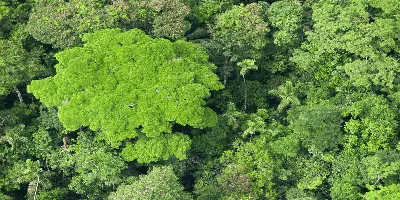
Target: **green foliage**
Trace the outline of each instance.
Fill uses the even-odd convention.
[[[204,99],[210,95],[210,90],[217,90],[222,88],[216,75],[211,72],[215,67],[207,61],[207,56],[198,46],[182,41],[172,42],[161,39],[152,39],[137,29],[125,32],[115,29],[101,31],[91,34],[85,35],[86,46],[71,49],[55,54],[60,63],[56,65],[57,73],[54,77],[32,82],[27,89],[48,106],[59,106],[59,119],[68,130],[75,130],[82,126],[88,126],[93,130],[102,130],[102,137],[112,144],[118,146],[120,142],[128,138],[135,138],[143,132],[147,137],[139,137],[146,140],[138,142],[140,149],[153,139],[160,138],[165,138],[166,142],[156,143],[163,144],[176,149],[175,145],[184,144],[183,147],[188,148],[188,139],[175,136],[171,138],[162,135],[171,133],[173,123],[201,128],[216,125],[217,116],[211,109],[203,107],[205,103]],[[161,151],[158,155],[164,158],[170,157]],[[178,157],[183,158],[182,149],[177,152]],[[107,47],[107,51],[104,51],[103,47]]]
[[[295,45],[299,43],[300,39],[300,34],[302,30],[302,23],[304,12],[300,2],[293,0],[287,1],[279,1],[272,3],[267,12],[268,19],[273,27],[277,29],[274,33],[273,38],[274,36],[274,43],[278,46],[282,46],[286,47]]]
[[[36,3],[28,22],[29,31],[34,38],[44,43],[51,44],[57,48],[65,49],[80,44],[83,36],[86,33],[107,28],[115,28],[117,27],[126,29],[133,28],[142,28],[150,32],[157,37],[165,37],[173,39],[177,39],[182,38],[185,32],[190,28],[190,24],[184,20],[189,13],[191,9],[181,1],[177,0],[160,0],[142,1],[124,0],[111,2],[93,0],[87,1],[79,0],[65,1],[61,0],[49,1],[41,0]]]
[[[313,13],[312,17],[314,22],[312,31],[307,32],[307,39],[309,42],[303,43],[301,50],[297,50],[293,59],[297,64],[302,73],[311,73],[317,81],[331,81],[334,87],[341,87],[346,88],[345,84],[332,80],[337,78],[341,79],[345,78],[353,86],[362,90],[380,90],[385,91],[392,88],[396,77],[399,73],[398,61],[392,56],[399,52],[398,41],[399,30],[397,29],[399,21],[395,10],[400,9],[400,2],[391,0],[385,0],[377,2],[368,0],[353,0],[340,2],[334,1],[319,1],[312,5]]]
[[[300,102],[296,94],[297,90],[296,86],[290,81],[286,81],[284,85],[280,85],[277,89],[271,90],[269,93],[281,99],[281,101],[277,108],[279,112],[280,111],[281,111],[290,105],[293,106],[301,105],[300,104]]]
[[[230,126],[231,130],[227,127],[224,129],[229,135],[235,134],[232,137],[238,137],[234,143],[233,149],[229,149],[225,151],[220,159],[220,163],[210,160],[202,165],[202,169],[198,176],[195,187],[195,191],[199,199],[243,199],[274,198],[277,196],[274,180],[274,171],[280,166],[280,162],[273,159],[272,153],[270,154],[268,147],[268,141],[275,137],[278,133],[274,126],[267,126],[267,119],[270,117],[265,109],[259,109],[257,113],[247,115],[247,114],[236,111],[231,103],[227,111],[222,117],[220,123]],[[240,133],[240,135],[234,133],[236,132]]]
[[[379,149],[389,149],[395,136],[395,131],[398,123],[395,119],[395,114],[392,108],[388,103],[386,99],[380,96],[372,95],[367,95],[360,100],[355,102],[350,106],[345,111],[344,115],[352,117],[345,125],[345,129],[349,134],[357,136],[361,143],[360,148],[369,152],[375,152]]]
[[[351,153],[343,153],[338,155],[333,162],[332,171],[331,175],[330,180],[332,186],[330,189],[330,194],[333,199],[361,199],[361,193],[359,190],[359,184],[361,181],[360,171],[359,166],[360,162],[357,154]]]
[[[0,194],[0,198],[4,200],[13,200],[13,198],[9,196],[5,195],[1,193]]]
[[[400,171],[400,156],[398,151],[394,150],[379,150],[375,155],[371,156],[364,157],[361,161],[362,165],[361,164],[362,175],[363,181],[367,188],[371,190],[375,189],[376,186],[388,185],[393,184],[398,184],[398,175]]]
[[[147,8],[150,15],[153,19],[151,23],[152,25],[152,34],[157,37],[164,37],[172,39],[179,39],[183,38],[184,34],[190,29],[190,23],[184,19],[190,14],[190,7],[185,4],[185,1],[181,0],[151,0],[149,1],[143,1],[144,5],[144,8]]]
[[[274,199],[303,200],[330,199],[336,200],[399,199],[400,149],[399,135],[400,87],[400,0],[281,0],[277,1],[199,0],[0,0],[0,199],[232,199]],[[223,84],[219,81],[213,70],[219,71]]]
[[[297,170],[301,177],[297,183],[297,187],[302,190],[307,190],[305,189],[311,190],[315,189],[323,183],[328,176],[329,174],[329,169],[326,163],[320,160],[313,158],[309,159],[302,159],[299,163],[301,164],[297,166],[298,170]]]
[[[125,164],[121,158],[113,153],[107,150],[107,146],[101,143],[97,145],[87,133],[80,132],[75,145],[71,145],[68,150],[72,153],[71,162],[71,166],[77,174],[73,176],[69,186],[69,188],[79,194],[85,195],[90,198],[101,196],[106,190],[122,182],[120,175],[122,170],[126,167]]]
[[[214,19],[215,15],[219,14],[232,6],[234,2],[234,0],[201,0],[196,3],[198,4],[193,6],[192,13],[193,17],[199,21],[207,24],[211,24]]]
[[[190,148],[191,144],[191,140],[188,136],[181,133],[175,133],[173,134],[165,134],[159,137],[155,138],[144,137],[139,139],[134,145],[130,143],[127,144],[126,148],[123,149],[121,155],[125,160],[130,161],[137,159],[138,162],[143,163],[148,163],[156,161],[160,159],[166,160],[172,155],[173,155],[180,160],[186,159],[186,151]]]
[[[247,5],[234,6],[229,10],[228,10],[223,13],[216,16],[215,23],[211,28],[211,34],[213,38],[211,42],[219,45],[219,52],[222,52],[221,58],[224,57],[223,65],[220,69],[225,85],[227,80],[234,68],[231,62],[241,61],[245,59],[255,59],[261,57],[261,50],[266,46],[266,34],[269,32],[268,25],[263,19],[263,13],[264,9],[262,5],[263,4],[254,3]]]
[[[368,192],[365,194],[365,198],[369,200],[395,200],[400,198],[400,185],[398,184],[395,184],[384,187],[380,187],[380,189],[378,190]]]
[[[17,29],[27,21],[30,11],[31,7],[30,5],[30,1],[4,0],[0,0],[0,38],[7,38],[11,35],[13,31]]]
[[[240,60],[248,58],[260,58],[260,51],[266,44],[266,40],[265,36],[269,31],[267,24],[263,19],[263,8],[261,4],[254,3],[247,5],[233,6],[231,9],[221,14],[216,17],[215,24],[212,28],[212,32],[213,38],[223,46],[224,54],[232,58],[232,60]]]
[[[302,4],[296,0],[287,0],[283,1],[276,1],[271,4],[266,11],[266,14],[268,21],[271,25],[271,34],[267,34],[267,44],[262,59],[263,65],[259,65],[273,74],[281,72],[291,72],[296,66],[290,59],[292,56],[294,49],[298,48],[305,39],[304,35],[304,31],[309,25],[307,18],[307,4],[306,2]]]
[[[36,197],[37,200],[41,200],[56,199],[64,199],[68,197],[68,190],[65,188],[56,188],[50,191],[43,191],[39,193]]]
[[[271,147],[274,151],[275,153],[283,155],[290,157],[295,157],[299,151],[300,143],[299,139],[293,134],[290,134],[290,135],[283,137],[280,138],[276,140],[271,143]]]
[[[40,75],[45,73],[45,68],[41,65],[40,60],[40,55],[42,52],[38,49],[34,49],[30,51],[24,49],[23,45],[21,41],[4,40],[0,39],[0,96],[6,95],[13,91],[15,87],[21,84],[25,84],[32,79]]]
[[[193,193],[196,194],[196,199],[204,200],[213,199],[222,199],[224,194],[220,187],[216,178],[220,174],[221,166],[218,160],[213,159],[206,162],[201,165],[200,169],[196,175],[197,175],[195,187]]]
[[[299,188],[291,188],[287,190],[286,194],[286,198],[289,200],[318,200],[314,196],[307,193],[306,191],[298,189]]]
[[[111,16],[102,10],[100,4],[94,4],[95,0],[89,1],[84,1],[76,0],[67,2],[62,0],[49,1],[41,0],[36,2],[36,4],[31,13],[28,24],[30,34],[36,39],[44,43],[51,44],[57,48],[67,48],[80,43],[80,37],[83,33],[110,27],[117,21]]]
[[[325,157],[324,152],[328,152],[337,151],[337,145],[342,143],[341,121],[341,114],[340,110],[336,107],[331,105],[314,105],[310,107],[302,107],[295,109],[290,109],[288,119],[292,125],[288,126],[293,130],[293,135],[300,140],[303,146],[308,149],[308,152],[316,156]]]
[[[246,59],[242,61],[237,64],[241,69],[240,71],[240,75],[245,76],[249,70],[257,70],[258,68],[255,64],[255,60]]]
[[[254,138],[253,142],[243,143],[239,141],[235,144],[235,151],[230,150],[225,152],[221,159],[222,162],[226,164],[226,168],[224,168],[220,177],[219,178],[219,182],[223,189],[227,197],[235,199],[247,198],[254,199],[258,196],[264,196],[267,198],[276,198],[276,193],[273,180],[274,176],[273,172],[275,167],[279,164],[274,161],[265,148],[267,144],[264,136]]]
[[[5,1],[0,1],[0,19],[2,19],[7,16],[10,11],[10,9],[7,5]]]
[[[126,199],[139,200],[163,199],[170,200],[176,200],[192,199],[188,193],[183,190],[183,186],[179,182],[173,171],[171,166],[160,166],[162,167],[155,166],[147,175],[143,175],[139,176],[139,179],[128,185],[122,185],[118,187],[116,192],[112,193],[109,197],[110,200]]]
[[[41,170],[39,166],[39,161],[33,161],[29,159],[28,158],[25,162],[23,161],[18,161],[13,164],[9,169],[4,170],[4,172],[1,172],[6,174],[6,176],[0,180],[0,186],[1,188],[5,188],[7,190],[15,189],[19,189],[20,185],[20,184],[27,183],[36,178],[40,171]]]
[[[224,148],[229,144],[227,141],[227,135],[230,131],[230,127],[224,123],[228,122],[227,121],[226,117],[220,116],[218,122],[217,126],[213,127],[205,133],[203,134],[196,134],[192,139],[192,146],[190,151],[193,152],[197,153],[201,153],[203,156],[208,157],[220,156],[222,153]]]
[[[8,191],[16,190],[20,189],[21,184],[26,184],[35,179],[41,170],[39,161],[34,157],[32,157],[32,152],[33,146],[30,135],[32,133],[31,120],[34,116],[35,112],[35,105],[28,106],[23,104],[17,103],[10,109],[4,109],[0,110],[0,158],[1,162],[0,169],[0,189]]]

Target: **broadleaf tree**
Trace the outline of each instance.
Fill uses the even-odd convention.
[[[223,87],[214,73],[215,66],[207,61],[207,54],[197,45],[182,41],[171,42],[165,39],[153,39],[146,35],[143,31],[136,29],[124,32],[118,29],[105,29],[91,34],[87,34],[82,38],[86,45],[57,53],[56,57],[59,62],[55,67],[57,72],[55,76],[33,81],[28,87],[28,91],[32,93],[43,103],[47,106],[58,106],[58,113],[60,120],[67,130],[76,130],[87,125],[90,129],[100,131],[98,137],[104,139],[115,147],[119,147],[123,140],[128,148],[148,148],[143,144],[153,140],[161,139],[169,141],[156,143],[164,146],[164,152],[170,152],[169,154],[144,151],[149,154],[124,154],[125,160],[133,160],[140,157],[140,161],[148,163],[162,158],[166,159],[173,154],[180,159],[186,158],[179,147],[190,148],[190,138],[186,135],[173,133],[174,123],[183,126],[189,125],[196,128],[203,128],[215,125],[218,117],[210,108],[204,107],[206,103],[204,99],[210,96],[210,90],[218,90]],[[178,153],[170,151],[171,148],[179,149]]]

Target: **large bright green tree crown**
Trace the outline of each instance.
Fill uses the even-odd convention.
[[[59,119],[68,130],[75,130],[83,126],[87,126],[93,130],[101,130],[106,139],[112,143],[117,144],[121,141],[130,138],[140,137],[148,139],[159,137],[166,133],[166,137],[171,137],[173,123],[188,125],[198,128],[202,128],[214,125],[217,119],[216,114],[209,108],[204,107],[205,103],[204,98],[210,96],[210,90],[217,90],[223,88],[217,77],[212,71],[216,67],[207,61],[208,55],[197,45],[183,41],[172,42],[165,39],[152,39],[141,30],[135,29],[125,32],[118,29],[106,29],[90,34],[86,34],[83,39],[85,43],[83,47],[77,47],[57,53],[56,57],[59,62],[55,67],[58,73],[53,77],[34,81],[28,87],[28,91],[31,92],[47,106],[59,106]]]

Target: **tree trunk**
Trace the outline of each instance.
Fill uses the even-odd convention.
[[[22,98],[22,96],[20,92],[17,87],[14,87],[14,91],[16,92],[18,97],[21,104],[25,103],[24,102]]]

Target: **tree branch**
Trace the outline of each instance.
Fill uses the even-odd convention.
[[[4,123],[6,119],[10,117],[10,115],[9,115],[4,118],[0,117],[2,119],[0,123],[0,125],[1,127]]]

